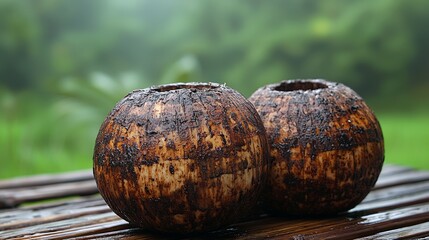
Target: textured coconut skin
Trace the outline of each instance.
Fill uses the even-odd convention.
[[[373,113],[360,96],[345,85],[321,80],[289,80],[276,84],[268,85],[257,90],[249,99],[254,105],[263,120],[271,147],[272,166],[265,193],[266,204],[277,213],[305,216],[314,215],[331,215],[351,209],[363,200],[374,185],[381,171],[384,160],[384,145],[382,133],[379,123]]]
[[[230,224],[252,208],[265,184],[269,167],[269,158],[268,143],[262,121],[251,103],[240,94],[228,87],[216,84],[192,83],[188,84],[173,84],[133,91],[117,104],[107,117],[101,127],[96,140],[93,162],[94,175],[100,193],[115,213],[132,224],[165,232],[188,233],[208,231]]]

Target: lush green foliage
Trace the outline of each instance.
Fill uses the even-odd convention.
[[[95,136],[102,120],[115,103],[131,90],[157,84],[181,81],[211,81],[225,83],[247,96],[263,85],[284,79],[305,78],[319,78],[346,83],[364,97],[380,116],[386,139],[386,161],[420,167],[429,168],[429,155],[425,149],[428,134],[428,112],[414,116],[414,112],[427,112],[429,86],[429,55],[428,0],[377,0],[314,1],[310,0],[273,0],[269,1],[243,0],[232,1],[198,0],[168,1],[132,0],[123,1],[109,0],[21,0],[2,0],[0,4],[0,159],[0,178],[40,172],[69,170],[91,166],[91,157]]]
[[[404,88],[414,91],[422,87],[429,90],[427,64],[429,57],[429,30],[425,23],[429,22],[429,2],[424,0],[405,1],[372,0],[322,1],[303,0],[241,1],[188,0],[182,1],[104,1],[96,0],[52,1],[48,0],[34,1],[5,0],[0,2],[0,28],[7,33],[0,40],[0,73],[5,77],[2,81],[12,88],[25,88],[32,85],[49,84],[67,76],[84,78],[94,70],[116,75],[126,71],[133,71],[155,83],[162,79],[166,68],[186,55],[193,58],[199,68],[198,80],[224,82],[248,95],[263,84],[283,79],[320,77],[347,83],[365,97],[373,97],[380,94],[385,98],[391,97]]]
[[[391,163],[399,164],[407,166],[411,166],[416,168],[429,169],[429,152],[428,148],[429,144],[429,114],[383,114],[379,116],[385,140],[386,156],[386,162]]]

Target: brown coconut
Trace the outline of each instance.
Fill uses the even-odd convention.
[[[251,103],[236,91],[226,86],[212,83],[190,83],[186,84],[172,84],[133,91],[117,104],[104,121],[97,136],[94,154],[94,174],[99,191],[107,203],[116,214],[134,225],[166,232],[189,233],[213,230],[232,223],[252,209],[264,185],[267,176],[269,159],[268,144],[262,121]]]
[[[305,216],[312,215],[330,215],[346,211],[354,207],[364,199],[374,185],[381,171],[384,159],[384,145],[382,131],[375,115],[361,97],[348,87],[342,84],[320,80],[291,80],[265,86],[257,90],[249,99],[253,103],[263,120],[271,147],[272,166],[265,194],[266,205],[271,207],[277,213]]]

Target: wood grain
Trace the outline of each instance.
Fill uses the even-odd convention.
[[[429,237],[429,172],[414,170],[397,166],[386,165],[375,187],[365,199],[356,207],[348,212],[327,218],[297,218],[274,216],[262,213],[220,230],[198,235],[170,235],[160,234],[149,230],[134,227],[114,214],[107,206],[101,197],[97,194],[89,196],[56,200],[13,208],[0,210],[0,239],[62,239],[66,238],[85,239],[227,239],[373,239],[393,239],[420,238]],[[29,187],[33,190],[48,187],[48,185]],[[79,195],[87,192],[83,191],[73,193]],[[27,190],[18,186],[21,193]],[[58,186],[53,182],[52,186]],[[81,184],[80,179],[77,184]]]

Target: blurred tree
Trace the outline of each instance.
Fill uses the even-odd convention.
[[[32,82],[33,75],[38,73],[37,54],[40,53],[39,48],[39,27],[36,22],[34,13],[25,2],[21,1],[6,0],[0,2],[0,73],[1,83],[12,89],[20,89],[34,86]]]
[[[0,72],[3,84],[13,89],[49,85],[66,76],[83,78],[95,70],[115,75],[125,71],[132,71],[144,75],[152,85],[166,80],[164,70],[185,56],[192,56],[199,64],[200,72],[198,81],[224,82],[248,95],[261,85],[285,79],[320,77],[349,84],[365,97],[381,96],[388,98],[406,89],[412,90],[416,84],[424,85],[428,76],[427,64],[429,48],[427,44],[429,33],[425,23],[429,21],[429,16],[425,11],[429,6],[429,2],[424,0],[407,1],[403,0],[358,1],[354,0],[341,1],[329,0],[321,2],[305,0],[241,1],[187,0],[179,2],[165,0],[155,1],[104,1],[96,0],[54,1],[50,0],[30,1],[18,1],[5,0],[0,3],[1,22],[0,49],[1,57]]]

